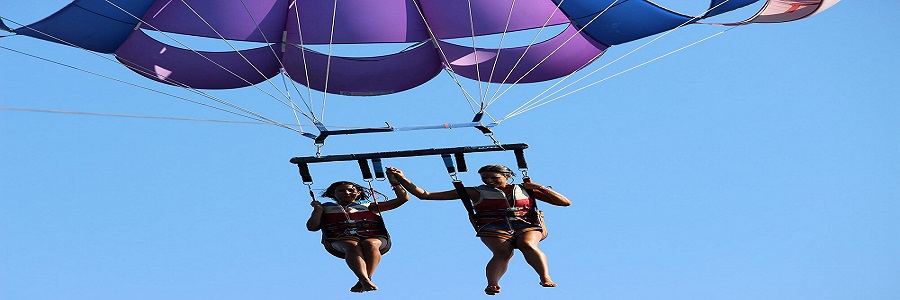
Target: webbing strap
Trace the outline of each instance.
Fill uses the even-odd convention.
[[[453,162],[452,158],[450,154],[441,154],[442,159],[445,165],[447,172],[452,175],[450,176],[455,176],[456,172],[456,169],[453,163]]]
[[[537,210],[537,200],[534,196],[534,193],[532,189],[527,189],[522,186],[523,189],[530,199],[533,200],[534,204],[534,209]],[[531,181],[530,177],[527,177],[523,178],[523,183],[530,183]]]
[[[372,159],[372,162],[375,174],[376,179],[382,180],[386,178],[385,176],[385,172],[380,158],[374,158],[376,159]]]
[[[454,156],[456,160],[457,166],[459,172],[467,172],[467,167],[465,162],[464,153],[454,153]]]
[[[313,179],[312,178],[307,163],[297,163],[301,177],[304,184],[309,184],[313,183]]]
[[[471,198],[470,198],[462,181],[458,180],[456,173],[456,167],[454,167],[453,159],[450,154],[442,154],[441,156],[447,170],[453,181],[452,181],[455,189],[467,212],[470,222],[475,230],[477,227],[474,209]],[[466,168],[461,152],[456,155],[457,161],[460,165],[460,170],[464,172]]]
[[[370,168],[369,168],[367,160],[363,159],[359,159],[361,160],[357,160],[357,161],[359,165],[362,176],[365,181],[371,181],[373,178]]]
[[[524,150],[522,149],[516,149],[512,152],[514,152],[516,159],[518,168],[521,170],[522,169],[526,169],[528,168],[527,163],[524,156]]]
[[[463,204],[467,211],[470,222],[474,229],[477,230],[476,218],[472,201],[467,192],[464,185],[461,181],[453,181],[454,187]]]

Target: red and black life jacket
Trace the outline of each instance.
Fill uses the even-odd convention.
[[[373,237],[388,237],[388,233],[384,225],[382,217],[369,209],[368,207],[374,203],[357,204],[355,203],[344,207],[336,203],[323,203],[322,230],[324,239],[328,241],[334,241],[348,239],[358,240]]]
[[[539,224],[538,215],[536,208],[536,200],[528,195],[520,185],[513,185],[512,193],[508,195],[502,190],[485,185],[474,187],[480,194],[479,198],[474,202],[475,222],[478,227],[497,222],[505,222],[509,219],[515,219],[534,224]]]

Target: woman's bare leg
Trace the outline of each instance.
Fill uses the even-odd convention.
[[[492,237],[482,237],[481,240],[492,252],[492,257],[486,267],[486,275],[488,283],[488,287],[484,291],[491,295],[499,293],[500,288],[499,281],[507,270],[509,262],[513,256],[513,246],[510,241]]]
[[[366,264],[366,268],[367,276],[370,280],[368,288],[363,284],[363,291],[376,290],[379,288],[371,283],[371,279],[377,267],[381,260],[381,253],[380,249],[382,245],[382,240],[375,238],[370,238],[362,241],[359,245],[361,249],[363,258]]]
[[[369,278],[366,261],[364,260],[362,251],[357,241],[339,241],[339,243],[343,244],[341,248],[345,249],[345,260],[348,266],[357,277],[359,281],[358,283],[362,288],[362,290],[356,290],[356,285],[350,289],[354,292],[361,292],[371,290],[374,286]]]
[[[552,280],[549,274],[547,259],[546,255],[537,247],[543,236],[541,231],[529,231],[519,235],[516,239],[517,248],[521,251],[527,262],[537,273],[540,277],[540,285],[546,287],[555,287],[556,285]]]

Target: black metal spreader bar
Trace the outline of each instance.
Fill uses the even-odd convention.
[[[408,157],[448,154],[484,152],[515,150],[523,150],[528,148],[528,145],[524,143],[517,143],[513,144],[507,144],[483,146],[470,146],[446,148],[435,148],[412,150],[407,150],[352,154],[345,154],[318,156],[298,157],[291,158],[290,162],[295,164],[306,163],[314,163],[359,160],[364,159],[385,158]]]
[[[345,161],[357,161],[365,179],[371,179],[372,176],[368,168],[367,160],[372,160],[377,173],[379,173],[382,158],[390,158],[424,156],[439,155],[448,157],[452,154],[459,165],[461,173],[466,171],[465,161],[462,154],[467,153],[501,151],[514,151],[518,158],[524,150],[528,148],[528,145],[523,143],[518,143],[514,144],[506,144],[482,146],[470,146],[447,148],[435,148],[366,153],[356,154],[347,154],[320,156],[296,157],[292,158],[290,162],[298,165],[299,171],[304,183],[312,183],[312,178],[309,169],[308,164],[315,163]],[[383,175],[379,174],[380,179]]]

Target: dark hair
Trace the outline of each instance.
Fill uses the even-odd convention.
[[[321,197],[332,198],[330,199],[335,199],[334,194],[337,187],[345,185],[351,185],[359,191],[359,195],[356,200],[363,200],[368,199],[371,195],[370,191],[366,188],[356,183],[347,181],[338,181],[331,184],[321,195]]]
[[[491,172],[493,172],[500,173],[509,177],[514,177],[515,173],[509,168],[505,166],[501,165],[485,165],[478,170],[478,173]]]

